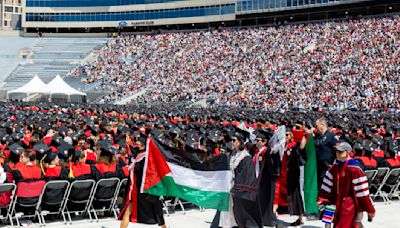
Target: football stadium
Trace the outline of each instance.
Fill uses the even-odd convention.
[[[30,226],[35,227],[164,227],[182,228],[229,227],[337,227],[342,228],[381,227],[397,227],[399,221],[395,214],[400,208],[400,1],[378,0],[0,0],[0,227]]]

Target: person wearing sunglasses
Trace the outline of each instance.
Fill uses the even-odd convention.
[[[334,205],[336,209],[333,218],[334,227],[347,228],[354,228],[363,227],[361,223],[364,211],[368,212],[368,221],[372,221],[375,216],[375,209],[369,196],[369,191],[368,180],[361,168],[359,162],[355,159],[350,158],[349,154],[352,152],[352,148],[348,142],[340,142],[334,145],[334,150],[336,154],[336,160],[330,169],[326,172],[317,201],[319,205]]]
[[[237,132],[231,138],[233,152],[229,155],[230,163],[230,168],[232,172],[231,193],[229,207],[229,211],[218,211],[211,226],[212,228],[221,227],[241,227],[258,228],[262,227],[260,208],[257,202],[257,181],[255,173],[255,170],[252,159],[245,146],[246,138],[243,133]]]

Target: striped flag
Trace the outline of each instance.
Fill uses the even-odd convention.
[[[159,196],[168,196],[177,197],[202,207],[207,208],[216,209],[222,211],[228,211],[229,202],[230,182],[232,178],[232,174],[230,170],[227,155],[222,155],[218,156],[204,162],[200,162],[193,154],[169,147],[158,142],[150,136],[147,140],[146,157],[142,183],[141,192]]]
[[[334,205],[330,205],[325,207],[325,211],[323,216],[322,221],[323,222],[327,224],[332,224],[333,221],[336,208]]]

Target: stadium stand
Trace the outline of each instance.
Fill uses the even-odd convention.
[[[46,83],[52,80],[57,75],[65,76],[77,65],[94,49],[101,46],[106,42],[106,38],[37,38],[32,47],[32,56],[23,64],[19,64],[6,79],[2,90],[9,90],[17,88],[21,86],[37,75]]]
[[[243,107],[277,109],[300,109],[327,108],[331,110],[399,110],[400,48],[397,41],[400,31],[400,16],[394,16],[365,18],[357,20],[342,20],[326,22],[288,25],[278,27],[232,28],[195,32],[170,33],[151,35],[126,35],[110,40],[101,50],[94,63],[80,66],[72,74],[78,76],[90,76],[88,83],[101,83],[103,88],[111,88],[115,93],[103,101],[115,100],[146,88],[147,93],[138,98],[141,103],[168,102],[201,99],[212,99],[216,106]]]

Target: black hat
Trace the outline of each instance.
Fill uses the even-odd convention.
[[[19,143],[15,143],[9,146],[9,150],[15,154],[19,154],[17,155],[24,153],[25,151],[25,150]]]
[[[268,141],[269,141],[269,140],[273,135],[274,134],[270,131],[264,130],[258,130],[255,132],[256,138],[264,139]]]
[[[66,161],[74,148],[67,143],[63,141],[58,147],[57,149],[58,157],[61,159]]]
[[[57,155],[57,153],[51,152],[46,155],[45,156],[43,160],[45,164],[46,163],[48,164],[50,163],[54,160],[56,159]]]
[[[217,130],[212,130],[211,132],[210,130],[208,137],[207,135],[207,139],[215,143],[217,143],[223,140],[223,138],[221,132]]]
[[[50,153],[51,150],[50,149],[46,144],[42,143],[38,143],[34,145],[33,148],[36,152],[37,156],[38,154],[42,155]]]
[[[144,145],[146,145],[146,142],[147,138],[143,136],[138,137],[136,140],[139,141]]]
[[[235,129],[235,133],[234,133],[233,137],[237,137],[239,139],[243,141],[246,141],[246,137],[247,139],[250,135],[250,133],[249,132],[236,127]]]
[[[116,154],[116,148],[112,145],[111,141],[104,139],[100,141],[98,145],[99,145],[101,150],[100,155],[101,156],[111,156],[115,154]]]
[[[364,140],[363,143],[363,147],[364,151],[366,151],[368,153],[373,153],[375,151],[376,145],[374,145],[374,143],[370,141],[366,140]]]

